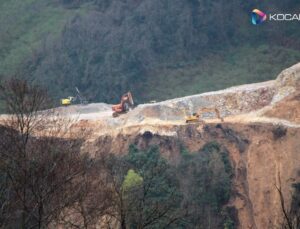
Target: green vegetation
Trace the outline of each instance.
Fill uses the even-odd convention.
[[[197,152],[193,153],[188,152],[185,148],[182,148],[181,156],[177,164],[172,164],[162,157],[158,147],[153,147],[143,150],[138,149],[135,145],[130,146],[129,153],[123,157],[111,155],[104,160],[102,175],[109,174],[108,181],[112,180],[113,194],[113,200],[109,201],[120,215],[119,220],[122,228],[173,228],[177,229],[184,228],[190,229],[199,228],[222,228],[231,229],[236,228],[237,223],[237,210],[233,207],[225,207],[231,195],[231,181],[233,174],[233,170],[229,159],[227,150],[215,141],[207,144]]]
[[[123,191],[127,191],[131,189],[141,185],[143,181],[143,178],[134,171],[135,170],[129,169],[123,183],[122,188]]]
[[[251,25],[249,15],[252,9],[258,7],[266,12],[289,11],[299,8],[300,4],[290,0],[283,2],[276,0],[271,3],[230,1],[232,2],[197,0],[180,1],[168,0],[137,1],[99,0],[56,0],[50,2],[46,0],[3,0],[0,4],[0,76],[0,80],[15,74],[46,86],[55,100],[61,97],[72,95],[76,85],[92,101],[117,102],[121,94],[128,90],[132,91],[138,103],[155,99],[160,100],[225,88],[230,86],[273,79],[279,72],[300,60],[299,30],[296,23],[275,23],[267,22],[259,26]]]
[[[31,58],[31,55],[34,49],[40,46],[42,41],[46,36],[48,34],[58,34],[63,25],[62,20],[66,18],[67,14],[61,9],[52,7],[44,1],[30,0],[17,1],[17,0],[6,0],[1,1],[0,10],[1,32],[2,36],[1,39],[0,54],[1,58],[0,65],[0,74],[13,74],[23,61],[27,58]]]
[[[178,183],[176,179],[174,168],[164,159],[160,156],[159,149],[156,147],[150,148],[149,150],[143,151],[138,150],[135,146],[131,146],[128,155],[123,158],[128,163],[129,167],[134,168],[134,170],[130,169],[127,174],[123,183],[122,188],[126,185],[124,196],[125,215],[124,219],[126,223],[126,228],[143,228],[147,227],[152,228],[164,228],[168,225],[177,225],[183,215],[182,215],[180,207],[181,196],[179,192]],[[139,173],[134,173],[135,169]]]
[[[162,70],[158,77],[149,77],[144,89],[145,95],[151,99],[161,100],[217,90],[242,84],[261,82],[273,79],[284,69],[300,61],[300,52],[295,50],[276,46],[262,45],[257,47],[248,45],[230,49],[222,53],[210,54],[199,61],[194,63],[184,64],[178,67],[173,67],[167,70]]]
[[[228,153],[222,146],[215,142],[207,143],[198,153],[190,153],[183,147],[181,158],[178,165],[171,165],[161,156],[157,147],[152,147],[147,150],[140,150],[135,146],[130,147],[129,154],[122,158],[127,166],[124,166],[129,169],[122,183],[123,203],[119,205],[124,207],[120,212],[124,212],[123,220],[127,228],[143,228],[150,221],[149,228],[163,228],[170,223],[171,228],[225,228],[230,229],[235,228],[236,223],[236,211],[232,208],[224,207],[230,198],[231,190],[231,179],[233,175],[233,171],[229,160]],[[122,172],[115,176],[122,176]]]
[[[65,24],[76,15],[83,13],[85,9],[83,6],[81,9],[67,9],[55,2],[50,3],[46,0],[2,0],[0,3],[0,81],[4,79],[16,74],[23,79],[25,76],[24,68],[23,66],[27,61],[36,57],[37,50],[45,48],[47,46],[60,36]],[[4,111],[4,107],[0,99],[0,113]]]
[[[225,228],[234,228],[234,219],[235,217],[230,214],[230,209],[224,208],[224,205],[229,201],[231,190],[231,180],[233,172],[228,156],[228,152],[222,148],[217,142],[212,142],[207,144],[197,153],[191,154],[183,153],[183,158],[178,168],[180,179],[183,185],[181,187],[184,194],[184,202],[189,209],[189,213],[186,221],[189,222],[190,228],[195,228],[200,224],[204,228],[221,228],[223,224]]]

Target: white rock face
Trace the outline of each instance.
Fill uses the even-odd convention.
[[[299,88],[300,86],[300,63],[297,64],[281,72],[278,77],[276,81],[277,87],[286,87]]]
[[[219,91],[206,93],[169,100],[155,104],[145,104],[137,107],[132,113],[131,118],[136,115],[141,115],[146,118],[158,118],[164,120],[177,120],[182,119],[183,116],[191,114],[198,111],[201,108],[216,108],[221,112],[222,116],[227,116],[233,114],[238,114],[253,111],[261,108],[271,103],[273,97],[275,92],[273,81],[262,83],[252,84],[235,87]],[[216,115],[212,113],[208,113],[203,116],[211,119]]]
[[[296,91],[296,90],[300,90],[300,63],[297,64],[281,72],[277,78],[275,85],[277,90],[277,92],[274,97],[272,103],[273,104],[277,103],[278,102],[290,94]]]
[[[102,103],[83,105],[76,105],[64,108],[57,109],[66,115],[78,118],[81,120],[100,120],[109,126],[121,126],[127,124],[133,125],[151,121],[148,120],[167,121],[177,121],[184,120],[185,116],[197,112],[199,108],[217,108],[220,112],[222,117],[246,113],[259,110],[269,105],[273,105],[297,90],[300,90],[300,63],[282,71],[276,80],[259,83],[243,85],[222,90],[172,99],[153,104],[142,104],[138,106],[132,111],[117,118],[112,118],[111,105]],[[213,112],[205,112],[202,117],[204,119],[217,117]]]
[[[128,122],[138,122],[147,118],[172,121],[181,120],[185,115],[189,115],[195,112],[200,108],[216,108],[220,111],[222,116],[226,116],[247,113],[259,110],[269,105],[273,105],[297,90],[300,90],[300,63],[285,70],[278,76],[276,80],[259,83],[243,85],[222,90],[173,99],[153,104],[144,104],[139,106],[127,115]],[[211,112],[203,113],[203,118],[214,118],[215,114]]]

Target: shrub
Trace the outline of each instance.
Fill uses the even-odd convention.
[[[277,140],[285,136],[286,136],[287,131],[286,127],[285,127],[281,125],[277,126],[272,130],[274,140]]]

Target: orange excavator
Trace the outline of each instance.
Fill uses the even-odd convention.
[[[122,114],[124,114],[133,109],[134,105],[134,103],[133,98],[131,92],[126,92],[121,98],[121,99],[120,103],[112,106],[112,110],[114,111],[112,115],[114,116],[112,117],[117,117]]]

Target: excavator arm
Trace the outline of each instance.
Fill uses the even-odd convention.
[[[126,92],[121,98],[121,99],[120,103],[112,106],[112,110],[114,111],[113,116],[113,117],[117,117],[121,114],[123,113],[127,113],[130,109],[131,108],[133,108],[134,104],[133,98],[131,92]]]

